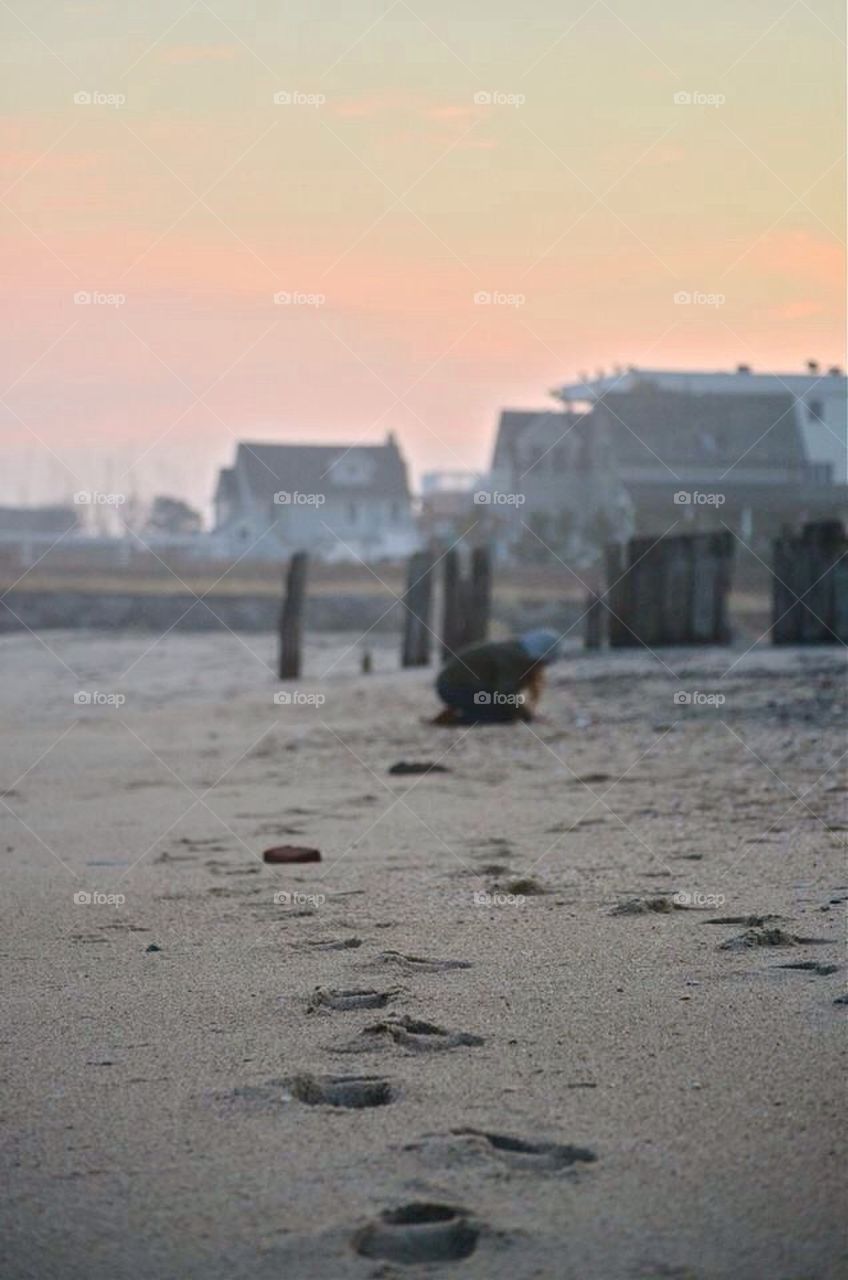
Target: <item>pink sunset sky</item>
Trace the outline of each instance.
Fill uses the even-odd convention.
[[[748,0],[669,4],[667,0],[541,0],[531,7],[499,1],[249,4],[228,0],[123,5],[12,0],[0,10],[4,50],[0,216],[4,232],[2,415],[6,460],[0,502],[58,500],[80,487],[178,493],[208,507],[217,468],[231,459],[237,439],[375,442],[394,430],[414,470],[486,467],[500,407],[547,407],[551,386],[614,363],[669,367],[799,370],[808,357],[825,365],[844,362],[844,20],[837,0],[797,0],[786,7]],[[715,296],[717,305],[675,303],[678,291]]]

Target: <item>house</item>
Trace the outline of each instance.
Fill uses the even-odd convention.
[[[595,428],[615,458],[619,478],[632,499],[637,533],[660,533],[678,518],[693,528],[730,527],[745,541],[766,545],[783,524],[835,517],[844,509],[848,488],[834,481],[834,461],[817,459],[810,447],[806,408],[796,396],[782,388],[752,392],[694,391],[670,389],[642,380],[626,391],[611,390],[592,410]]]
[[[763,549],[783,524],[844,517],[848,506],[846,476],[846,379],[840,372],[756,375],[743,367],[736,374],[631,370],[560,387],[561,412],[507,412],[501,415],[490,478],[493,505],[498,500],[510,519],[499,518],[499,544],[503,554],[529,558],[534,546],[577,562],[610,540],[621,540],[633,533],[658,536],[674,524],[694,529],[731,527],[743,540]],[[510,511],[508,494],[520,494],[519,504]]]
[[[273,559],[302,548],[325,560],[372,560],[405,556],[417,547],[418,537],[413,518],[406,464],[393,435],[383,445],[315,445],[239,443],[233,467],[221,470],[215,496],[215,525],[213,535],[219,552]]]
[[[488,484],[485,509],[492,531],[491,536],[499,558],[544,561],[552,555],[577,563],[588,563],[596,558],[597,547],[610,540],[627,538],[632,531],[631,501],[616,472],[613,459],[595,431],[591,413],[543,410],[539,411],[505,410],[500,416]]]
[[[634,365],[615,373],[562,386],[553,393],[568,410],[575,402],[598,403],[612,392],[625,393],[648,383],[662,391],[687,393],[694,396],[707,394],[724,396],[737,401],[750,397],[788,394],[796,401],[798,427],[803,438],[806,460],[812,464],[831,464],[834,483],[843,484],[848,480],[848,380],[840,368],[835,365],[823,372],[815,361],[808,361],[805,373],[755,373],[749,365],[740,364],[735,372],[717,371],[680,371],[640,369]]]

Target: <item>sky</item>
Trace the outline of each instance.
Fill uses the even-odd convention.
[[[0,223],[3,239],[0,503],[56,500],[79,489],[180,494],[208,509],[218,467],[230,462],[238,439],[377,443],[393,430],[414,470],[486,468],[501,407],[552,407],[549,390],[581,373],[623,365],[792,371],[809,359],[844,364],[844,14],[839,0],[674,0],[414,0],[220,0],[63,3],[53,0],[4,0],[0,6]]]

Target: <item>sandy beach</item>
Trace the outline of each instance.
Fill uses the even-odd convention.
[[[272,636],[137,636],[60,632],[4,637],[3,924],[5,985],[2,1275],[8,1280],[366,1279],[420,1274],[518,1280],[834,1280],[848,1273],[845,1227],[845,904],[848,894],[843,655],[838,650],[752,648],[567,657],[556,667],[537,723],[456,730],[433,728],[432,672],[399,672],[393,639],[378,642],[372,676],[358,675],[358,654],[343,636],[309,639],[306,677],[277,704]],[[289,843],[319,848],[322,862],[290,868],[263,864],[263,849]],[[390,775],[399,761],[439,764],[427,775]]]

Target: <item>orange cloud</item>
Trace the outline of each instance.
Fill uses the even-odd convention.
[[[769,308],[765,312],[765,316],[770,319],[786,320],[791,321],[808,318],[822,314],[824,309],[820,302],[810,299],[794,301],[783,305]]]

